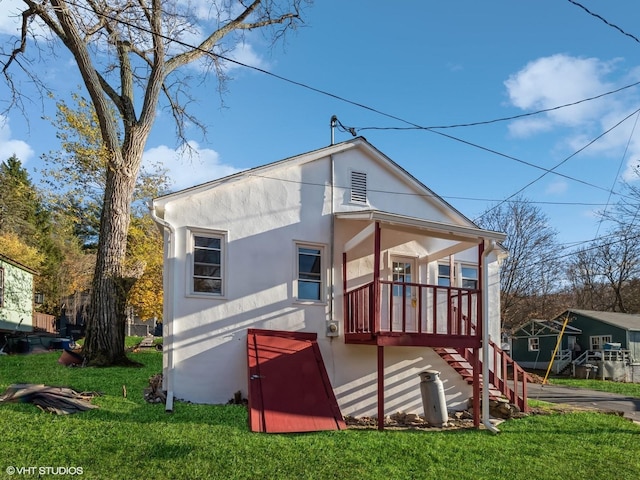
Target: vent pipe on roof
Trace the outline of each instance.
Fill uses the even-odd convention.
[[[330,145],[334,145],[335,141],[335,128],[337,125],[337,119],[338,121],[336,114],[331,117],[330,123],[331,137],[331,141]]]

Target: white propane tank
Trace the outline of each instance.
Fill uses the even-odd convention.
[[[425,420],[431,425],[439,427],[446,425],[448,421],[448,414],[443,384],[439,377],[440,371],[428,370],[418,374],[421,380],[420,387],[423,405]]]

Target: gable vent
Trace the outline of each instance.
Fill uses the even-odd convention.
[[[366,203],[367,201],[367,182],[366,173],[359,172],[351,172],[351,202]]]

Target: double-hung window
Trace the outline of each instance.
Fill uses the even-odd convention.
[[[192,235],[192,245],[193,251],[191,292],[197,294],[207,294],[219,296],[224,294],[223,260],[224,236],[220,235],[195,232]]]
[[[449,287],[451,286],[472,289],[477,289],[479,284],[478,281],[478,269],[476,266],[460,264],[456,263],[454,267],[454,275],[451,275],[451,265],[442,263],[438,265],[438,277],[437,282],[438,286]],[[452,282],[452,276],[453,278],[453,285]]]
[[[461,265],[460,267],[462,283],[462,288],[477,289],[478,287],[478,270],[476,266]]]
[[[529,338],[528,339],[528,351],[535,351],[535,352],[539,351],[539,337],[531,337]]]
[[[447,287],[451,286],[451,269],[450,265],[446,264],[438,264],[438,278],[437,285]]]
[[[297,297],[299,300],[312,301],[319,301],[323,300],[323,248],[319,246],[301,244],[297,244]]]

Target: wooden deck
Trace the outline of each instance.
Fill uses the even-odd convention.
[[[412,283],[403,283],[380,280],[377,289],[375,281],[356,288],[345,294],[344,334],[346,343],[388,346],[407,346],[477,348],[481,347],[480,294],[479,290]]]
[[[481,295],[479,290],[412,283],[403,283],[380,280],[374,281],[346,292],[344,306],[344,337],[347,344],[373,345],[378,347],[395,346],[432,347],[455,368],[456,359],[449,354],[454,351],[463,358],[468,366],[463,378],[474,384],[474,396],[479,397],[480,370],[482,366],[478,352],[482,346]],[[494,394],[500,392],[523,411],[527,411],[527,389],[528,375],[504,352],[494,342],[489,343],[489,381]]]

